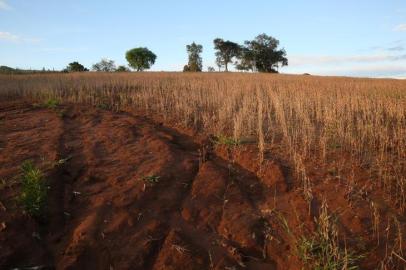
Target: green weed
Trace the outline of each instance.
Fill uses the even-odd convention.
[[[218,145],[236,146],[240,145],[241,143],[240,141],[231,137],[228,137],[224,135],[219,135],[214,138],[214,143]]]
[[[53,98],[49,98],[48,100],[42,103],[34,103],[32,104],[33,108],[43,108],[52,109],[56,109],[59,104],[59,101]]]
[[[62,166],[63,165],[68,161],[73,158],[72,157],[71,155],[69,156],[68,157],[57,160],[54,164],[54,167]]]
[[[97,108],[104,110],[109,110],[110,108],[110,106],[106,103],[99,103],[101,104],[97,104]]]
[[[64,118],[65,117],[67,113],[66,109],[61,109],[63,110],[58,111],[58,115],[60,118]]]
[[[153,184],[159,183],[160,176],[154,175],[150,175],[149,176],[145,176],[141,179],[146,183],[151,184]]]
[[[317,230],[309,237],[303,236],[299,241],[298,251],[306,269],[319,270],[340,270],[342,269],[355,270],[360,268],[356,264],[358,260],[362,258],[362,256],[357,256],[350,252],[345,248],[343,249],[338,242],[338,232],[335,219],[327,213],[327,206],[325,202],[323,202],[319,218],[316,220],[317,224]]]
[[[43,107],[50,109],[56,109],[59,104],[59,101],[55,99],[50,98],[50,99],[47,100],[43,105]]]
[[[43,174],[40,169],[34,166],[31,161],[25,161],[21,167],[22,172],[21,181],[21,193],[19,199],[25,211],[31,216],[35,218],[39,218],[43,216],[45,210],[45,206],[47,197],[47,186]]]
[[[5,179],[0,179],[0,190],[4,189],[7,185],[7,183]]]

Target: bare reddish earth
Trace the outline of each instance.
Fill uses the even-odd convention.
[[[235,156],[224,148],[214,149],[209,140],[198,140],[141,116],[70,105],[60,106],[57,111],[46,109],[36,109],[24,103],[3,103],[0,108],[0,178],[8,183],[0,189],[0,220],[5,226],[0,229],[0,269],[33,266],[62,269],[302,269],[297,255],[295,238],[301,226],[313,228],[318,202],[314,202],[313,216],[308,214],[309,209],[301,191],[297,189],[288,168],[270,159],[259,173],[255,153],[247,148]],[[47,222],[39,223],[24,214],[15,199],[19,191],[18,176],[20,164],[30,158],[45,171],[50,185]],[[343,189],[338,185],[320,185],[316,191],[328,196],[331,207],[339,207],[344,213],[341,223],[349,239],[354,235],[362,235],[366,244],[371,243],[369,217],[364,205],[348,205]],[[377,246],[375,252],[364,262],[366,269],[373,269],[380,258],[379,252],[383,247]],[[160,176],[156,184],[145,183],[141,178],[151,175]],[[62,159],[68,159],[62,166],[48,166]],[[285,218],[290,229],[284,227],[281,217]],[[63,109],[64,116],[57,115]]]

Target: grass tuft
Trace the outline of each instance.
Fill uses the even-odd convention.
[[[43,217],[45,210],[47,195],[47,186],[43,174],[40,169],[33,165],[32,161],[25,161],[21,167],[22,172],[21,181],[22,186],[21,189],[21,193],[19,199],[26,213],[35,218]]]
[[[224,135],[219,135],[215,137],[214,142],[215,144],[220,145],[233,146],[237,146],[241,144],[242,143],[238,140],[231,137],[228,137]]]
[[[142,179],[145,183],[152,184],[152,185],[158,183],[159,183],[160,176],[154,175],[150,175],[148,176],[144,176]]]
[[[56,109],[59,104],[59,101],[55,99],[50,98],[50,99],[47,100],[43,105],[43,107],[50,109]]]
[[[101,109],[102,110],[108,110],[110,109],[110,105],[106,103],[99,103],[101,104],[97,104],[97,108]]]
[[[59,104],[59,101],[57,99],[53,98],[49,98],[49,99],[42,103],[34,103],[31,105],[35,108],[43,108],[52,109],[56,109]]]
[[[338,242],[338,231],[336,225],[336,221],[333,216],[328,215],[327,204],[323,202],[320,215],[316,221],[317,223],[317,230],[309,237],[303,236],[300,240],[298,249],[300,257],[304,263],[305,269],[324,270],[342,270],[340,269],[354,270],[359,269],[356,262],[364,256],[356,256],[355,254],[340,246]]]

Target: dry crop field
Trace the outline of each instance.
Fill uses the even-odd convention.
[[[406,80],[399,80],[233,73],[182,74],[178,73],[89,73],[81,74],[1,75],[0,83],[0,268],[75,269],[406,269]]]

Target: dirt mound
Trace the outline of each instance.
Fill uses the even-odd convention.
[[[71,105],[61,106],[54,110],[33,108],[25,103],[1,105],[0,160],[0,178],[5,180],[0,192],[0,220],[3,225],[0,234],[0,269],[7,269],[17,267],[40,266],[63,269],[301,269],[302,265],[297,253],[297,236],[302,226],[314,228],[313,218],[308,215],[308,205],[299,189],[293,189],[294,183],[286,168],[275,161],[269,162],[259,173],[253,152],[247,151],[231,160],[226,149],[203,151],[204,145],[194,142],[192,138],[141,116]],[[19,192],[18,174],[21,163],[30,158],[46,172],[50,186],[46,222],[40,223],[23,214],[15,198]],[[360,209],[358,218],[345,216],[342,226],[349,230],[348,235],[358,234],[367,239],[368,232],[363,224],[369,221]],[[320,188],[326,195],[345,196],[333,188]],[[371,256],[372,263],[376,263],[379,256]],[[344,201],[339,207],[347,207]]]

